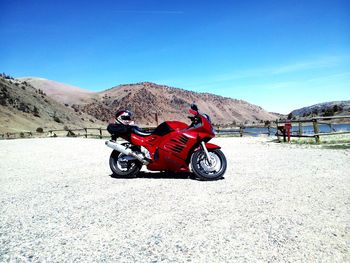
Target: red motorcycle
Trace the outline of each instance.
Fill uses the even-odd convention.
[[[160,124],[154,131],[148,132],[141,130],[139,127],[130,125],[122,128],[129,127],[123,132],[117,132],[109,127],[114,124],[109,125],[108,130],[112,135],[112,140],[106,142],[105,144],[114,150],[110,156],[109,164],[114,175],[118,177],[135,177],[141,169],[142,165],[146,165],[147,169],[153,171],[192,172],[201,180],[216,180],[222,178],[226,170],[227,164],[226,158],[220,149],[221,147],[207,142],[215,136],[209,115],[199,113],[196,105],[192,104],[189,112],[194,116],[189,116],[191,123],[190,125],[176,121],[167,121]],[[116,141],[117,136],[122,138],[128,142],[120,144]]]

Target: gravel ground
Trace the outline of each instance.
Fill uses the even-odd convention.
[[[258,262],[350,262],[350,151],[322,149],[315,147],[271,143],[262,138],[220,138],[213,141],[222,146],[229,165],[224,179],[212,182],[197,181],[182,175],[143,173],[136,179],[113,179],[107,162],[110,152],[102,140],[67,138],[52,138],[48,139],[25,139],[0,142],[0,262]]]

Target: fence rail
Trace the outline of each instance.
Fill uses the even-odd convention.
[[[339,123],[330,122],[337,119],[340,120],[346,120],[350,119],[350,116],[346,115],[347,116],[334,116],[318,117],[314,117],[310,119],[289,120],[281,121],[276,121],[275,123],[277,132],[276,133],[279,142],[282,135],[285,142],[286,140],[286,129],[283,129],[286,124],[298,123],[298,129],[297,134],[290,134],[290,137],[298,137],[303,138],[305,137],[314,138],[318,145],[321,141],[321,136],[330,136],[344,134],[350,134],[350,130],[348,131],[332,131],[332,126]],[[313,127],[313,134],[309,135],[310,134],[303,134],[302,128],[302,124],[306,123],[310,123]],[[329,125],[330,131],[332,132],[320,132],[320,125]],[[350,121],[346,122],[342,122],[341,124],[349,124]]]
[[[269,136],[273,134],[273,131],[271,126],[270,125],[266,126],[258,125],[251,125],[245,126],[247,125],[242,125],[238,127],[224,128],[216,127],[216,134],[223,135],[238,135],[242,138],[245,134],[250,135],[264,134]],[[266,129],[266,132],[257,132],[246,130],[249,129]]]
[[[350,119],[350,116],[333,116],[331,117],[315,117],[310,119],[288,120],[283,121],[279,120],[266,125],[243,125],[228,128],[216,127],[216,133],[219,135],[234,135],[242,137],[245,135],[258,135],[262,134],[270,136],[277,136],[278,141],[281,141],[281,136],[285,142],[286,140],[286,135],[285,124],[297,124],[298,130],[295,132],[290,134],[290,137],[309,138],[314,138],[317,144],[321,142],[320,136],[331,135],[350,134],[350,131],[336,131],[332,132],[332,125],[337,124],[333,122],[327,122],[327,120],[333,121],[336,119],[344,119],[342,120]],[[0,134],[0,139],[32,138],[37,137],[82,137],[89,138],[87,137],[100,138],[109,138],[110,136],[106,128],[96,127],[82,127],[84,128],[66,129],[53,129],[41,132],[26,131],[14,133],[9,133]],[[307,123],[312,124],[313,130],[313,134],[307,134],[303,133],[303,124]],[[320,132],[320,129],[319,125],[329,125],[331,132]],[[154,127],[143,127],[143,129],[148,130],[156,129]]]
[[[0,134],[0,139],[7,139],[30,138],[35,138],[40,137],[38,138],[55,137],[79,137],[92,138],[90,137],[97,138],[110,138],[111,136],[107,131],[107,129],[105,128],[85,127],[87,128],[63,129],[52,129],[41,132],[26,131],[18,132],[9,132]],[[155,129],[155,127],[144,127],[143,130],[148,130]]]

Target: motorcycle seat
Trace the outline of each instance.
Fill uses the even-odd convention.
[[[165,122],[164,122],[154,129],[155,130],[150,131],[146,131],[142,129],[137,126],[132,126],[131,131],[132,132],[140,136],[147,136],[152,135],[163,136],[173,131],[173,129]]]
[[[142,136],[148,136],[152,134],[152,132],[142,130],[142,129],[136,126],[133,126],[131,131],[136,134]]]

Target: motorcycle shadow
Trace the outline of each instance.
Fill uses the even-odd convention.
[[[137,176],[133,177],[127,177],[119,176],[115,174],[110,174],[110,178],[111,177],[115,179],[135,179],[139,178],[148,179],[175,179],[192,180],[203,181],[196,177],[193,173],[187,172],[178,173],[172,172],[153,172],[141,171]],[[217,180],[222,180],[226,178],[224,177],[223,177]]]
[[[119,176],[114,174],[110,174],[110,177],[117,179],[134,179],[138,178],[149,179],[182,179],[197,180],[193,173],[183,173],[163,172],[153,172],[141,171],[137,176],[133,177],[127,177]]]

